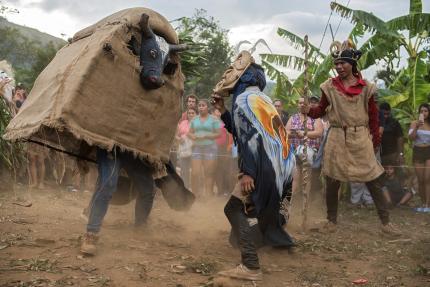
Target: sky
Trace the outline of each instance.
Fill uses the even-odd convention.
[[[23,25],[66,39],[76,32],[117,11],[127,8],[141,6],[155,10],[164,16],[170,21],[184,16],[192,16],[196,9],[203,8],[220,23],[222,27],[229,30],[228,36],[231,45],[235,46],[239,41],[247,40],[253,43],[261,38],[267,42],[273,53],[286,54],[299,54],[287,42],[276,34],[277,27],[281,27],[302,37],[307,33],[311,42],[318,47],[322,41],[322,51],[327,51],[332,39],[330,31],[323,37],[324,29],[329,19],[334,31],[339,30],[336,34],[336,40],[345,40],[352,26],[347,20],[343,20],[334,12],[330,19],[330,0],[267,0],[263,1],[249,0],[184,0],[180,1],[170,0],[125,1],[115,0],[110,1],[105,0],[9,0],[0,2],[9,7],[18,9],[19,13],[6,14],[7,20]],[[407,14],[409,9],[409,0],[336,0],[341,4],[354,9],[359,9],[371,12],[384,20]],[[430,12],[430,0],[423,0],[423,12]],[[255,54],[270,52],[263,46],[259,46]],[[298,74],[294,71],[287,69],[286,74],[293,78]],[[251,46],[242,44],[241,48],[248,48]]]

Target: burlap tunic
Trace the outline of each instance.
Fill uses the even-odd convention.
[[[364,86],[361,95],[350,97],[338,91],[333,85],[331,78],[321,85],[322,90],[326,96],[329,103],[326,112],[331,128],[329,132],[324,152],[322,167],[322,173],[327,176],[340,181],[363,182],[368,182],[373,180],[380,176],[384,171],[381,165],[376,158],[369,129],[368,104],[369,99],[376,91],[375,85],[366,81],[366,86]]]

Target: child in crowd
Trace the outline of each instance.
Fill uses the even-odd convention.
[[[387,162],[384,164],[385,174],[385,180],[382,189],[383,194],[387,202],[391,206],[397,206],[406,205],[410,200],[413,196],[413,190],[405,186],[396,173],[396,170],[394,164],[395,163]]]

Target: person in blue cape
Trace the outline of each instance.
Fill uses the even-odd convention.
[[[214,89],[212,104],[222,112],[221,118],[227,130],[232,134],[238,149],[239,179],[225,207],[224,212],[232,227],[230,242],[240,249],[242,262],[236,268],[220,272],[219,275],[233,278],[256,281],[263,279],[256,249],[265,245],[289,249],[294,246],[294,242],[284,228],[291,187],[292,174],[295,163],[293,152],[289,145],[285,128],[279,115],[270,98],[262,92],[266,84],[264,72],[261,66],[257,65],[251,55],[243,50],[224,74],[222,79]],[[231,113],[225,108],[223,98],[233,95]]]

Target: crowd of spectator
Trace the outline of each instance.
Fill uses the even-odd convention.
[[[76,159],[61,153],[54,151],[34,142],[29,141],[22,144],[25,156],[22,165],[16,167],[18,182],[26,184],[32,189],[45,189],[47,179],[53,179],[59,184],[63,185],[69,191],[82,191],[90,189],[88,185],[88,172],[83,174],[79,168]],[[2,83],[11,82],[11,91],[10,95],[7,93],[2,95],[5,102],[12,117],[16,115],[27,99],[27,90],[25,86],[20,83],[12,85],[12,79],[0,79]]]
[[[226,131],[220,118],[220,112],[210,107],[207,100],[199,100],[195,95],[191,95],[186,98],[186,110],[181,117],[177,130],[177,149],[178,169],[187,187],[191,188],[193,192],[202,197],[217,194],[221,195],[230,193],[236,169],[235,148],[231,135]],[[429,106],[425,104],[421,105],[419,111],[419,120],[411,124],[409,135],[413,145],[413,156],[414,170],[405,166],[404,153],[405,138],[400,123],[392,115],[391,106],[387,103],[380,103],[380,124],[381,144],[377,151],[377,157],[386,170],[385,182],[382,191],[389,206],[407,206],[417,190],[423,205],[415,210],[421,212],[430,212],[430,131]],[[302,154],[305,140],[304,123],[305,115],[301,112],[305,99],[301,97],[298,102],[297,112],[290,115],[284,108],[284,103],[279,99],[272,101],[288,132],[290,141],[296,152],[298,162],[294,177],[293,192],[298,193],[302,190],[303,175],[302,164],[303,160],[308,160],[311,167],[309,184],[307,186],[311,199],[316,196],[324,199],[324,191],[321,173],[321,163],[325,140],[330,126],[328,122],[323,119],[316,119],[307,118],[307,155]],[[357,182],[349,182],[350,204],[357,206],[373,207],[372,197],[364,184]],[[310,107],[316,107],[319,103],[319,97],[313,96],[309,100]]]
[[[177,126],[176,141],[177,151],[176,155],[178,161],[177,166],[186,186],[192,190],[199,197],[206,197],[214,195],[225,195],[230,193],[233,182],[234,167],[238,164],[232,161],[233,156],[232,152],[233,142],[232,137],[226,130],[223,123],[220,119],[221,114],[218,110],[211,108],[208,100],[204,99],[199,99],[194,95],[189,95],[186,99],[186,110],[183,114]]]
[[[225,129],[218,110],[212,108],[207,99],[199,99],[194,95],[189,95],[186,99],[186,107],[177,126],[175,160],[179,172],[186,186],[192,190],[199,197],[214,195],[227,195],[231,192],[237,171],[237,151],[231,135]],[[430,106],[422,103],[418,110],[418,120],[412,122],[407,135],[412,144],[412,156],[413,168],[405,167],[405,136],[399,121],[393,117],[389,103],[381,103],[379,108],[381,143],[377,155],[386,172],[386,181],[382,190],[387,203],[393,206],[407,206],[414,194],[418,193],[422,205],[415,209],[418,212],[430,212]],[[304,98],[299,98],[297,112],[291,115],[283,109],[284,103],[280,100],[272,101],[288,132],[291,143],[300,159],[295,173],[293,191],[300,191],[303,178],[301,160],[308,160],[311,166],[310,181],[308,193],[323,195],[323,184],[321,180],[321,162],[326,136],[329,129],[329,123],[323,119],[316,119],[307,118],[307,155],[302,154],[305,137],[303,124],[305,116],[301,111],[304,104]],[[28,179],[29,187],[44,189],[47,170],[56,177],[58,156],[38,144],[26,143],[27,157],[26,168],[22,168],[19,177]],[[69,161],[70,165],[61,169],[70,173],[68,182],[69,190],[75,191],[88,189],[87,181],[88,173],[80,173],[75,160]],[[352,181],[349,185],[351,196],[350,200],[352,205],[373,207],[372,197],[364,184]],[[3,95],[13,117],[17,113],[27,98],[26,88],[18,83],[9,97]],[[309,100],[310,107],[318,106],[319,98],[313,95]]]

